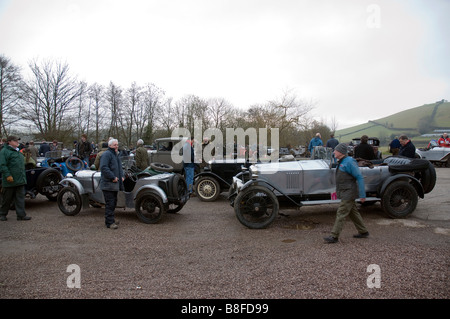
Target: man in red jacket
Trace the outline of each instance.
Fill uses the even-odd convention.
[[[438,145],[441,147],[450,147],[450,137],[448,137],[447,133],[444,133],[438,141]]]

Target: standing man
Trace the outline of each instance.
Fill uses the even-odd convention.
[[[81,140],[77,145],[77,148],[78,154],[81,158],[89,164],[89,157],[92,151],[91,145],[92,144],[87,141],[87,135],[82,133]]]
[[[313,154],[314,147],[319,146],[323,146],[323,143],[321,139],[321,135],[320,133],[316,133],[315,137],[311,139],[308,147],[308,151],[310,152],[312,158]]]
[[[443,133],[443,135],[439,138],[438,142],[437,142],[440,147],[450,147],[450,139],[447,134],[448,133]]]
[[[340,143],[335,148],[334,154],[338,161],[338,165],[336,169],[336,188],[337,198],[341,200],[340,205],[337,211],[335,223],[330,236],[324,238],[325,242],[330,243],[336,243],[343,228],[346,217],[349,216],[358,231],[358,234],[354,235],[355,238],[365,238],[369,236],[369,234],[365,226],[361,216],[356,206],[355,199],[360,198],[362,204],[364,203],[366,198],[364,180],[356,161],[356,160],[351,157],[347,156],[347,147],[344,143]]]
[[[328,139],[326,143],[326,147],[331,148],[332,148],[334,152],[335,147],[339,144],[339,141],[334,137],[334,133],[333,133],[331,134],[330,135],[330,139]]]
[[[146,169],[146,168],[150,166],[148,153],[146,149],[146,148],[143,147],[144,143],[145,142],[141,139],[140,138],[137,142],[137,146],[135,154],[135,158],[136,166],[138,169],[142,171]]]
[[[393,155],[393,156],[397,156],[399,154],[399,150],[401,146],[401,145],[397,136],[390,142],[389,146],[390,150],[390,153],[394,154]]]
[[[114,213],[117,203],[117,199],[118,191],[124,190],[123,181],[124,177],[121,161],[118,154],[119,143],[117,139],[111,139],[108,143],[108,150],[101,156],[100,163],[101,176],[100,187],[103,192],[105,203],[105,224],[107,228],[116,229],[118,228],[118,222],[115,222]]]
[[[2,149],[0,153],[0,171],[2,175],[2,199],[0,209],[0,221],[7,221],[7,214],[12,203],[14,203],[17,217],[17,220],[30,220],[32,217],[26,216],[25,207],[25,193],[26,177],[23,154],[18,151],[19,142],[19,138],[15,136],[9,136],[7,139],[7,144]]]
[[[401,145],[401,147],[399,153],[400,156],[403,156],[413,158],[415,157],[415,153],[416,149],[414,145],[411,141],[406,135],[402,135],[399,137],[399,141]]]
[[[357,145],[354,149],[354,158],[359,158],[367,160],[371,160],[375,159],[375,154],[374,150],[372,146],[368,144],[368,137],[367,135],[363,135],[360,140],[360,144]]]
[[[189,194],[192,195],[193,191],[194,176],[195,166],[194,158],[193,139],[188,139],[183,146],[183,165],[185,173],[186,182],[188,187]]]

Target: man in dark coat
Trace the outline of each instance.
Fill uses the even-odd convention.
[[[118,192],[124,190],[123,179],[124,181],[124,176],[121,161],[118,155],[118,149],[119,145],[117,139],[111,139],[108,143],[108,150],[101,156],[100,163],[101,176],[100,187],[103,193],[105,201],[105,224],[107,228],[117,229],[118,227],[114,217],[114,213],[117,203]]]
[[[45,141],[44,140],[40,146],[39,150],[39,154],[41,157],[45,157],[47,152],[50,152],[50,148],[49,144]]]
[[[413,158],[415,157],[415,153],[416,149],[414,145],[411,141],[406,135],[403,135],[399,137],[399,139],[401,146],[399,153],[400,156],[403,156]]]
[[[359,158],[367,160],[371,160],[375,159],[375,155],[374,150],[372,146],[368,144],[368,137],[367,135],[363,135],[360,140],[360,144],[355,147],[354,152],[354,158]]]
[[[24,157],[22,153],[18,151],[19,139],[15,136],[9,136],[7,139],[7,144],[2,149],[0,153],[0,170],[2,177],[2,199],[0,209],[0,220],[5,221],[7,220],[6,216],[12,203],[14,203],[17,217],[17,220],[30,220],[32,217],[26,216],[25,207],[25,187],[27,183],[24,162]]]

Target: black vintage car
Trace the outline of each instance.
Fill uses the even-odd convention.
[[[233,176],[234,176],[242,171],[242,167],[248,167],[249,165],[248,159],[237,159],[211,160],[201,173],[195,175],[194,180],[194,190],[200,200],[209,202],[214,201],[217,199],[221,192],[226,191],[229,189],[233,181]]]
[[[27,181],[26,190],[26,197],[33,199],[39,194],[46,196],[50,201],[56,201],[58,193],[61,188],[60,182],[62,178],[60,171],[54,168],[40,167],[29,169],[26,170],[26,177]],[[1,185],[2,177],[0,173],[0,188],[1,190]]]

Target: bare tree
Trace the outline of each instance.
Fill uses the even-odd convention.
[[[104,106],[104,100],[105,88],[101,85],[94,83],[89,88],[89,93],[90,105],[92,105],[91,112],[92,119],[95,132],[95,140],[98,144],[100,141],[100,137],[99,133],[101,128],[103,128],[103,121],[105,118],[105,112],[103,112]]]
[[[208,100],[208,104],[206,120],[208,121],[208,126],[220,129],[221,131],[225,132],[225,131],[229,117],[233,112],[233,107],[226,99],[222,98],[213,98]]]
[[[0,54],[0,136],[7,135],[9,134],[7,127],[18,120],[18,116],[14,111],[20,100],[19,90],[22,79],[20,73],[20,68],[11,63],[10,59]]]
[[[50,139],[56,138],[63,139],[68,133],[74,129],[74,124],[68,120],[73,113],[76,101],[82,92],[79,84],[75,77],[71,76],[69,72],[69,66],[60,62],[46,61],[39,65],[36,60],[28,64],[32,72],[32,76],[29,80],[25,81],[22,87],[22,98],[24,103],[20,106],[21,117],[25,120],[33,123],[43,138]]]
[[[179,118],[177,117],[178,113],[176,108],[173,104],[173,100],[172,98],[168,98],[162,106],[162,110],[161,114],[158,118],[159,125],[161,125],[162,129],[166,132],[166,136],[170,136],[173,130],[178,126],[179,126]]]
[[[138,115],[142,119],[137,126],[137,134],[145,139],[146,141],[151,142],[154,137],[155,128],[159,113],[163,113],[162,110],[164,103],[164,98],[165,92],[154,84],[147,84],[143,93],[143,106],[142,113]]]
[[[122,89],[118,86],[117,86],[111,81],[105,93],[105,98],[108,104],[109,117],[110,121],[108,131],[108,135],[120,139],[121,137],[121,132],[119,129],[119,119],[122,108],[123,99],[122,94]]]

